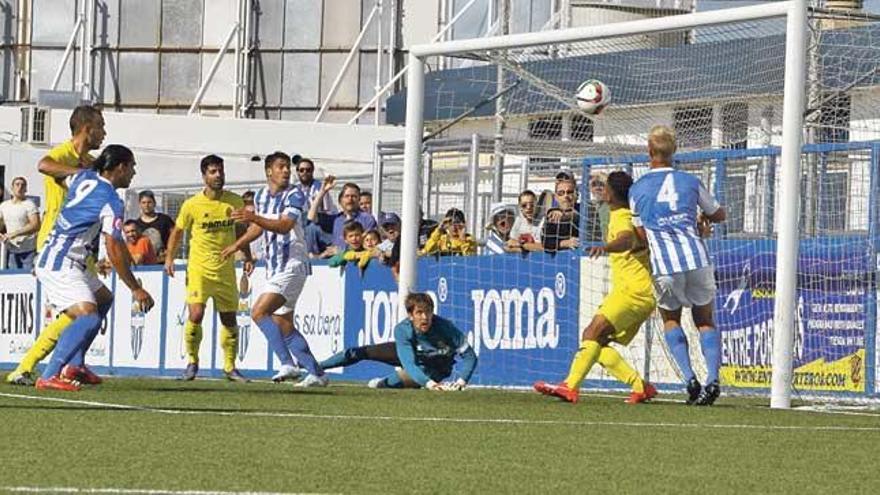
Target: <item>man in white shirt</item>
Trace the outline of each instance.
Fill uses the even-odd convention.
[[[27,198],[27,180],[23,177],[16,177],[12,183],[12,198],[0,204],[0,222],[6,226],[6,234],[0,234],[0,243],[5,243],[7,250],[6,268],[13,269],[32,270],[36,250],[36,234],[40,228],[40,219],[36,204],[31,200]]]
[[[309,210],[313,201],[317,198],[321,191],[322,187],[322,182],[318,180],[314,179],[315,166],[312,160],[307,158],[301,158],[297,161],[295,156],[292,162],[296,169],[298,180],[293,182],[293,187],[301,192],[306,199],[305,211]],[[335,214],[337,210],[330,195],[325,195],[322,199],[317,211],[328,215]],[[304,224],[309,224],[307,220]]]

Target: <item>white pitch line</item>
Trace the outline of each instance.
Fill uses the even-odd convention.
[[[718,429],[800,431],[880,432],[880,427],[860,427],[825,425],[817,426],[695,423],[630,422],[616,421],[593,421],[547,420],[508,418],[476,418],[381,416],[353,415],[335,415],[304,413],[290,413],[255,411],[178,410],[80,400],[17,394],[0,393],[0,396],[20,399],[66,403],[161,414],[236,417],[257,417],[329,420],[404,422],[470,424],[529,425],[630,427],[639,428],[649,427],[662,428],[697,429],[701,428]]]
[[[259,492],[249,491],[245,492],[215,491],[186,490],[182,491],[153,489],[102,488],[49,487],[30,487],[20,486],[18,487],[0,487],[0,490],[7,492],[20,493],[68,493],[81,494],[125,494],[148,495],[307,495],[287,492]]]

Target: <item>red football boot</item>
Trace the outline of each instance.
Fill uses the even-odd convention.
[[[545,395],[557,397],[571,403],[575,403],[578,401],[579,395],[578,391],[570,389],[564,382],[557,385],[548,384],[542,381],[537,381],[533,386],[535,390]]]
[[[41,390],[75,391],[79,391],[80,387],[78,383],[65,380],[59,376],[55,376],[48,379],[38,378],[35,384],[36,389]]]
[[[624,401],[628,404],[637,404],[645,402],[655,397],[658,393],[655,387],[649,382],[644,382],[644,390],[642,393],[636,392],[632,392],[629,397],[629,398]]]
[[[68,365],[62,369],[61,376],[69,381],[77,381],[81,383],[92,385],[97,385],[103,382],[102,378],[96,374],[94,372],[84,365],[80,367]]]

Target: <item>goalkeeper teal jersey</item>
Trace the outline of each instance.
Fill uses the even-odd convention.
[[[430,379],[439,382],[451,375],[456,355],[460,357],[462,363],[460,376],[466,383],[470,380],[477,363],[477,357],[464,334],[456,328],[454,324],[445,318],[435,315],[429,330],[423,334],[416,331],[408,318],[396,326],[394,332],[397,354],[403,368],[412,379],[424,387]]]

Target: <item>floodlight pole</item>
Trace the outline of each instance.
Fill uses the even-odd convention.
[[[805,97],[807,25],[807,0],[790,1],[787,15],[783,115],[783,131],[780,164],[780,197],[785,199],[780,202],[779,216],[780,222],[777,241],[776,282],[772,363],[771,408],[791,408],[791,395],[794,335],[796,325],[797,263],[799,252],[798,232],[802,134]]]

